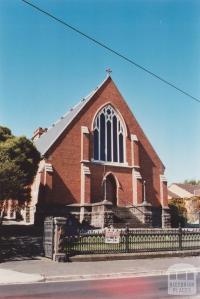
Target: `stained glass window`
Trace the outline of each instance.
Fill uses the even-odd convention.
[[[102,109],[97,115],[94,121],[94,126],[93,130],[94,134],[94,160],[112,162],[124,163],[125,156],[124,153],[124,132],[122,122],[118,114],[111,105],[108,105]]]

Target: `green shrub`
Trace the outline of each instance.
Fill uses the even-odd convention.
[[[174,198],[169,200],[169,205],[171,216],[171,226],[174,227],[179,227],[180,224],[182,228],[183,227],[186,225],[187,221],[187,211],[185,205],[185,199],[181,198]]]

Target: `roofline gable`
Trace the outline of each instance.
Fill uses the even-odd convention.
[[[137,120],[129,106],[121,93],[114,81],[111,78],[112,82],[119,93],[127,108],[131,114],[137,125],[142,134],[147,141],[149,145],[151,148],[151,149],[159,161],[163,168],[163,172],[165,169],[165,165],[164,165],[156,151],[149,140],[142,128]]]
[[[112,79],[110,75],[107,75],[100,85],[97,86],[89,95],[85,97],[71,109],[66,113],[59,120],[54,123],[52,127],[51,127],[36,140],[35,141],[35,145],[38,150],[41,154],[43,156],[47,153],[56,142],[58,139],[69,126],[85,107],[87,104],[91,102],[94,97],[107,83],[112,82],[112,83],[115,87],[117,91],[120,95],[122,100],[125,104],[130,113],[135,121],[141,133],[147,141],[151,149],[155,156],[158,160],[164,171],[165,167],[152,145],[135,117],[132,111],[119,90],[115,83]]]
[[[47,131],[47,132],[43,133],[40,138],[37,139],[34,143],[36,147],[43,157],[55,143],[57,140],[72,122],[79,114],[83,109],[93,98],[100,89],[104,86],[106,82],[112,80],[109,74],[106,77],[101,84],[94,89],[89,95],[85,97],[71,109],[66,113],[50,127]],[[56,128],[58,128],[58,124],[59,126],[63,120],[63,127],[61,124],[61,128],[56,133]],[[55,134],[51,134],[54,136],[51,138],[50,134],[54,132],[51,131],[55,131]],[[67,117],[70,118],[66,122],[65,124],[64,121]],[[45,140],[46,138],[46,142],[45,144]]]

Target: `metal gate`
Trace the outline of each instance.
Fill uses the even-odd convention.
[[[45,257],[53,259],[54,247],[54,218],[52,217],[47,217],[44,222],[44,236],[43,241],[44,253]]]

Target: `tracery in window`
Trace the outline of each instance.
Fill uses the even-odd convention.
[[[124,130],[121,119],[117,113],[111,105],[107,105],[98,113],[94,121],[93,134],[94,132],[94,160],[104,161],[111,162],[120,163],[124,163],[125,156],[124,153]]]

